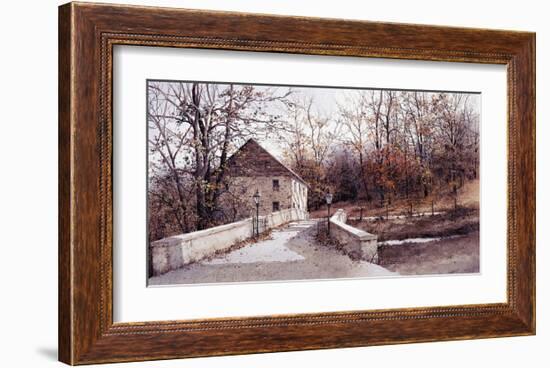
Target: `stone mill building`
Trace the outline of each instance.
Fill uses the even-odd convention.
[[[302,178],[282,163],[253,139],[249,139],[246,143],[237,150],[227,161],[227,170],[229,178],[229,186],[234,198],[250,211],[254,209],[253,194],[257,191],[261,194],[259,209],[260,216],[289,209],[295,209],[307,213],[307,206],[308,186]]]

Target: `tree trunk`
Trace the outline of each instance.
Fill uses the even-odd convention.
[[[211,220],[211,212],[207,203],[206,196],[202,185],[198,185],[196,191],[196,210],[198,220],[197,221],[197,230],[202,230],[208,228],[210,224]]]
[[[365,193],[365,198],[366,198],[369,203],[371,198],[371,197],[369,193],[368,186],[368,181],[364,167],[364,163],[363,152],[360,152],[359,155],[360,173],[362,180]]]

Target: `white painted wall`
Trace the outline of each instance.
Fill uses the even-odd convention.
[[[5,1],[0,6],[0,24],[2,36],[2,68],[2,143],[0,149],[2,176],[0,183],[0,213],[3,232],[2,245],[14,245],[5,248],[4,261],[0,270],[3,282],[0,321],[0,340],[7,344],[0,357],[0,365],[8,367],[63,367],[56,362],[57,298],[57,58],[57,6],[61,0],[29,0],[25,1]],[[382,367],[464,368],[497,366],[501,368],[524,366],[543,367],[548,365],[547,347],[550,336],[550,270],[547,266],[550,258],[550,227],[546,226],[550,218],[542,209],[550,207],[550,171],[547,166],[550,155],[550,115],[543,102],[550,100],[550,71],[544,67],[550,60],[550,25],[546,3],[540,0],[508,1],[489,1],[465,0],[443,4],[440,0],[422,1],[401,0],[364,2],[353,0],[328,1],[302,0],[267,0],[261,1],[239,0],[109,0],[113,2],[211,9],[372,20],[536,31],[538,40],[537,50],[538,142],[538,240],[537,336],[439,343],[433,343],[211,358],[109,365],[99,367],[225,367],[280,367],[313,366],[318,368],[339,366],[363,367],[367,364]],[[16,260],[25,259],[24,268]],[[24,326],[33,326],[32,333]]]
[[[338,209],[330,219],[331,227],[331,237],[334,237],[343,246],[343,250],[354,259],[357,257],[372,263],[378,263],[378,255],[377,236],[360,229],[354,227],[346,223],[347,219],[347,213],[342,209]]]
[[[292,179],[292,203],[294,203],[296,207],[294,207],[303,211],[307,211],[307,199],[308,191],[307,186],[298,180]]]

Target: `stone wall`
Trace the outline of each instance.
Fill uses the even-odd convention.
[[[253,236],[253,217],[244,220],[203,230],[161,239],[150,244],[150,254],[152,265],[152,270],[153,276],[159,275],[182,267],[185,265],[201,260],[214,254],[218,251],[222,251],[228,249],[233,245],[239,242],[247,239]],[[292,221],[308,219],[308,213],[295,209],[287,209],[264,216],[260,216],[260,221],[265,220],[267,229],[276,227]]]
[[[238,193],[243,206],[248,207],[250,216],[255,216],[255,205],[253,201],[253,196],[257,190],[261,194],[259,212],[261,217],[273,212],[273,202],[279,202],[280,210],[288,209],[292,208],[292,203],[291,178],[282,176],[270,176],[268,177],[231,177],[230,188],[231,193]],[[278,190],[273,190],[273,180],[279,180],[279,186]]]
[[[273,202],[279,202],[279,209],[282,210],[295,208],[303,211],[307,211],[307,187],[302,183],[289,176],[275,176],[237,177],[231,177],[229,185],[229,192],[222,197],[222,202],[225,203],[229,200],[239,200],[239,214],[245,213],[249,216],[255,216],[255,205],[253,201],[253,196],[257,190],[261,195],[259,211],[260,216],[268,215],[273,212]],[[273,184],[273,180],[278,180],[279,184],[278,189],[274,189]]]
[[[273,212],[273,202],[278,202],[280,210],[295,208],[307,212],[307,184],[294,172],[253,139],[250,139],[236,151],[228,160],[226,164],[226,172],[228,191],[222,199],[226,207],[235,214],[234,219],[255,215],[255,207],[252,197],[257,190],[262,195],[259,211],[261,216]],[[272,180],[278,180],[279,184],[278,188],[274,188]]]
[[[330,218],[331,228],[331,235],[343,246],[343,250],[353,258],[358,258],[373,263],[378,263],[377,242],[377,236],[356,228],[347,224],[346,225],[347,217],[345,211],[340,209]]]

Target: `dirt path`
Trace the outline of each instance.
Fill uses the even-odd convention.
[[[316,221],[312,220],[292,223],[283,228],[273,231],[271,239],[264,240],[233,251],[227,254],[203,262],[199,262],[149,279],[149,285],[244,282],[249,281],[295,280],[348,278],[398,275],[380,266],[363,261],[353,261],[347,256],[333,249],[317,245],[313,239]]]

